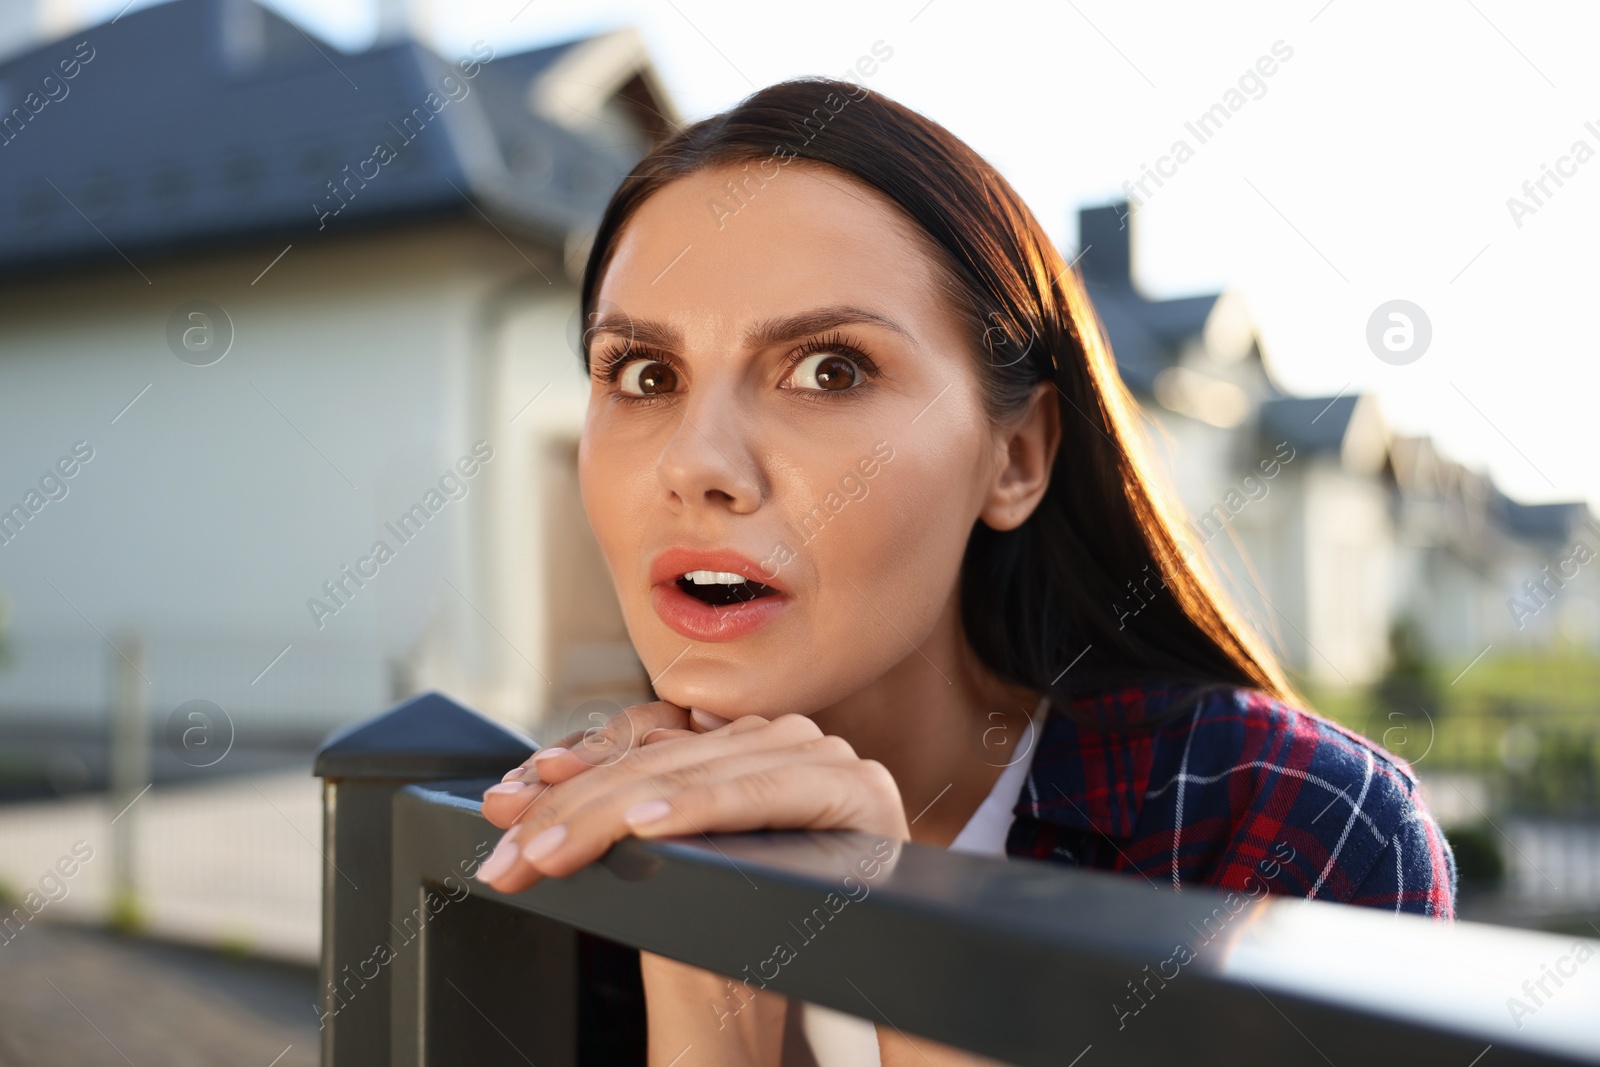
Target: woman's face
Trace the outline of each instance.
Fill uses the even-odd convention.
[[[972,356],[973,325],[952,309],[913,225],[881,194],[830,168],[792,160],[761,186],[747,178],[741,207],[724,183],[758,170],[713,169],[677,179],[647,199],[624,229],[598,291],[590,343],[591,393],[579,455],[583,503],[613,576],[631,638],[661,698],[721,715],[814,713],[859,691],[916,651],[953,608],[959,568],[971,528],[987,506],[1007,448],[985,417]]]

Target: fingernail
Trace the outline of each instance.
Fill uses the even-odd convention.
[[[638,826],[658,821],[666,816],[671,810],[670,804],[663,800],[649,800],[632,806],[623,812],[623,819],[631,826]]]
[[[490,882],[509,870],[516,858],[517,852],[515,843],[512,839],[514,829],[503,835],[490,857],[479,866],[473,877],[480,881]]]
[[[495,785],[486,790],[486,795],[508,795],[517,793],[527,788],[526,783],[518,782],[504,782],[501,784]]]
[[[691,718],[704,729],[711,730],[726,725],[733,721],[698,708],[690,708]]]
[[[542,749],[534,755],[533,760],[536,763],[547,758],[552,758],[570,751],[566,748],[562,747],[547,747]]]
[[[506,773],[501,780],[503,782],[510,782],[514,780],[520,780],[526,771],[532,768],[520,766]]]
[[[531,863],[535,863],[550,854],[566,839],[568,832],[565,824],[557,824],[542,831],[529,840],[522,852],[523,859]]]

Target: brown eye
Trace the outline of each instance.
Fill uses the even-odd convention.
[[[843,391],[854,387],[860,372],[851,360],[835,353],[821,352],[806,357],[796,365],[791,375],[796,388],[827,391]]]
[[[674,392],[677,386],[677,373],[670,365],[656,361],[639,359],[633,361],[622,370],[618,380],[622,392],[632,395],[655,395]]]

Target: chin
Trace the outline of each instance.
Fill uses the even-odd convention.
[[[664,701],[669,701],[682,707],[694,707],[724,718],[740,718],[746,715],[759,715],[764,718],[776,718],[791,709],[779,709],[770,704],[771,694],[762,694],[755,686],[735,685],[729,681],[690,681],[687,686],[681,679],[677,686],[663,684],[656,686],[656,693]]]
[[[795,694],[795,688],[783,680],[776,680],[774,672],[762,672],[751,664],[703,663],[689,665],[687,661],[693,656],[693,651],[668,672],[654,688],[659,698],[686,708],[694,707],[728,719],[754,714],[771,719],[784,714],[806,711],[805,693]]]

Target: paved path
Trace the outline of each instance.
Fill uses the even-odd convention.
[[[62,801],[0,805],[0,883],[19,900],[30,891],[58,898],[44,907],[40,918],[99,925],[110,912],[113,818],[133,833],[135,874],[142,910],[151,932],[168,939],[241,948],[254,954],[303,963],[315,963],[320,938],[321,784],[306,771],[226,778],[214,783],[155,786],[120,815],[105,797],[88,795]],[[61,894],[53,873],[64,858],[73,872]],[[88,861],[73,864],[73,854]]]
[[[318,1059],[317,1021],[311,1005],[316,989],[316,975],[308,968],[246,960],[37,922],[0,947],[0,1067],[218,1067],[315,1067]]]

